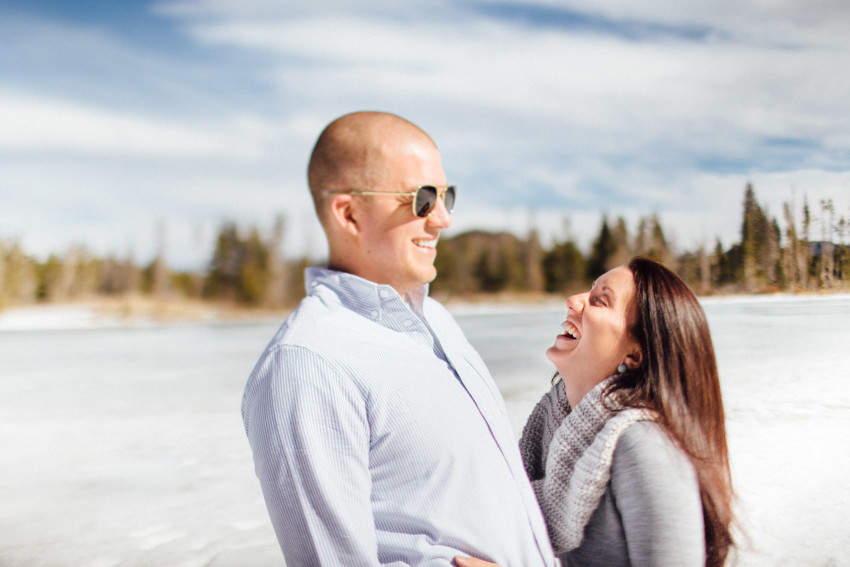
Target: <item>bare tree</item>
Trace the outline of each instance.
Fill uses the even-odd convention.
[[[6,289],[6,256],[5,243],[0,239],[0,309],[1,311],[5,303]]]
[[[844,271],[845,257],[847,253],[847,246],[845,240],[845,235],[849,227],[846,219],[842,216],[836,225],[836,229],[838,233],[838,242],[836,248],[836,271],[840,283],[843,289],[846,277]]]
[[[819,279],[823,287],[830,287],[832,283],[834,252],[834,246],[832,246],[832,218],[834,210],[834,206],[831,197],[830,199],[820,199],[821,215],[820,221],[822,233],[820,248],[820,262]]]
[[[156,235],[157,245],[156,256],[149,267],[149,273],[150,291],[154,298],[159,299],[164,299],[171,291],[170,280],[170,275],[165,258],[166,254],[166,225],[164,221],[157,222]]]
[[[812,219],[806,196],[804,199],[803,208],[802,231],[803,237],[801,245],[802,250],[801,251],[800,259],[802,263],[803,287],[806,290],[809,286],[809,250],[808,252],[809,238]]]
[[[7,249],[4,245],[3,264],[3,281],[0,296],[0,305],[15,305],[32,303],[36,300],[38,291],[38,282],[36,277],[35,262],[24,254],[18,242],[14,241]]]
[[[268,256],[268,278],[263,305],[276,308],[283,306],[287,296],[284,255],[283,250],[286,224],[284,215],[280,214],[276,216],[273,230],[267,246]]]
[[[525,289],[534,292],[543,292],[545,284],[542,262],[543,260],[543,252],[536,229],[531,228],[523,244],[521,255],[525,277]]]
[[[704,243],[700,245],[697,253],[700,275],[700,294],[707,294],[711,289],[711,260],[710,256],[706,251],[706,247]]]
[[[783,210],[786,227],[786,233],[787,245],[785,251],[785,264],[788,276],[789,283],[792,289],[802,284],[799,266],[799,254],[800,244],[797,234],[791,206],[787,202],[783,204]]]

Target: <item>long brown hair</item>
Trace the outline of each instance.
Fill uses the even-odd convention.
[[[733,494],[725,432],[725,419],[715,355],[705,315],[698,301],[686,283],[674,273],[656,261],[643,257],[635,257],[627,265],[635,278],[637,319],[630,332],[640,345],[643,357],[640,367],[617,376],[605,393],[607,397],[617,391],[617,398],[627,407],[643,407],[653,409],[661,415],[660,422],[672,438],[688,456],[696,471],[700,488],[704,519],[706,547],[706,566],[723,566],[734,544],[731,532]]]

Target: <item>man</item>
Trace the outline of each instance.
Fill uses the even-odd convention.
[[[447,311],[427,296],[427,284],[435,278],[436,244],[441,230],[449,226],[455,190],[447,185],[436,145],[422,130],[396,115],[362,111],[336,119],[320,135],[309,162],[308,178],[317,213],[329,242],[328,268],[307,268],[307,296],[285,322],[260,359],[247,383],[241,411],[266,503],[288,566],[315,565],[449,565],[454,555],[467,554],[511,566],[553,565],[552,552],[542,515],[523,468],[502,397],[482,361]]]

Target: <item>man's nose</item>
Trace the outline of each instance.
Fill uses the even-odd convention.
[[[448,228],[451,224],[451,214],[446,208],[444,199],[446,194],[442,195],[438,195],[437,202],[432,210],[426,218],[426,223],[432,226],[443,229]]]

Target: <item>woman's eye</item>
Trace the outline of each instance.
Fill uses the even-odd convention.
[[[607,306],[607,301],[601,296],[596,296],[592,298],[591,299],[591,303],[595,305],[603,306]]]

